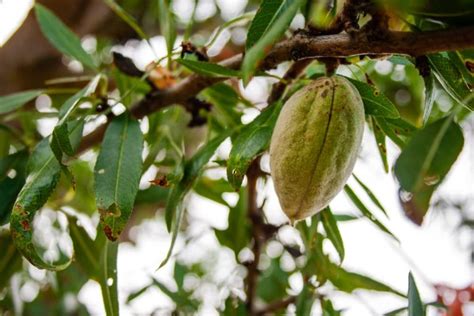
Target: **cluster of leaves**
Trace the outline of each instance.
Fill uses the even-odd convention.
[[[251,21],[245,45],[245,54],[240,69],[232,69],[210,62],[195,50],[177,57],[174,45],[179,28],[169,1],[161,0],[157,2],[161,32],[167,43],[167,71],[157,59],[148,71],[137,77],[122,72],[96,55],[85,51],[79,38],[50,11],[38,3],[34,9],[41,30],[50,43],[66,56],[80,62],[91,76],[89,82],[79,89],[49,89],[31,90],[0,97],[0,223],[9,232],[1,235],[0,241],[6,254],[0,261],[0,289],[6,288],[10,279],[22,268],[22,256],[38,268],[56,271],[61,280],[77,269],[83,278],[77,281],[79,289],[89,278],[100,283],[107,315],[118,315],[117,275],[116,264],[119,238],[130,225],[136,224],[149,205],[164,207],[166,225],[173,238],[162,267],[169,260],[186,212],[185,198],[191,191],[229,208],[228,228],[214,231],[219,243],[233,251],[237,261],[242,250],[252,243],[252,222],[248,215],[249,195],[244,179],[250,164],[268,148],[274,125],[285,99],[310,80],[326,74],[324,64],[314,60],[300,77],[289,85],[281,98],[264,109],[248,124],[242,124],[242,116],[257,107],[244,98],[234,84],[239,79],[246,86],[254,76],[270,76],[257,68],[270,48],[284,36],[296,15],[300,13],[316,26],[325,25],[335,16],[337,0],[327,7],[302,0],[263,1],[256,12],[247,13],[221,25],[207,44],[213,44],[223,29]],[[349,79],[359,91],[364,103],[367,123],[371,130],[385,171],[390,172],[387,156],[387,138],[402,151],[392,169],[400,185],[400,199],[407,216],[420,225],[429,208],[433,193],[446,176],[463,148],[463,134],[459,124],[474,108],[474,98],[470,90],[474,82],[471,65],[474,55],[472,50],[431,54],[421,59],[395,55],[387,61],[393,70],[384,74],[376,71],[378,61],[367,58],[348,58],[344,66],[352,74]],[[271,259],[270,266],[258,278],[257,297],[268,304],[286,298],[290,274],[297,273],[305,279],[303,291],[294,299],[298,315],[309,315],[314,301],[319,301],[326,315],[339,315],[329,298],[318,290],[329,281],[336,290],[350,293],[358,289],[386,292],[405,297],[401,293],[380,282],[341,267],[345,255],[344,244],[337,225],[341,221],[367,219],[378,229],[397,239],[347,184],[343,190],[360,212],[359,216],[333,214],[329,208],[297,227],[304,245],[304,250],[289,244],[284,252],[302,264],[289,271],[282,269],[279,257]],[[208,87],[195,96],[194,102],[210,104],[210,108],[192,112],[176,104],[146,116],[147,128],[131,114],[134,103],[163,88],[153,85],[152,72],[168,74],[178,81],[192,73],[208,78],[232,79]],[[45,204],[67,215],[68,229],[74,248],[73,259],[61,252],[54,260],[45,259],[45,250],[34,243],[35,217]],[[172,299],[183,312],[196,311],[200,304],[183,285],[184,276],[193,269],[176,262],[174,273],[176,292],[157,280],[127,298],[130,302],[151,287],[156,287]],[[107,117],[108,125],[97,155],[90,162],[78,152],[83,135]],[[424,16],[429,10],[419,16],[415,7],[402,3],[399,8],[405,16],[405,27],[415,32],[447,27],[451,22],[442,18],[436,25]],[[150,39],[132,16],[114,1],[106,0],[107,4],[146,42]],[[410,315],[422,315],[425,308],[410,274],[408,297]],[[100,216],[96,237],[92,238],[80,224],[76,214],[92,216],[97,210]],[[36,129],[35,119],[48,116],[56,118],[57,122],[51,134],[41,138]],[[357,183],[382,216],[389,217],[380,201],[362,180],[354,176]],[[52,112],[38,112],[27,105],[41,95],[48,95],[52,101]],[[188,124],[196,115],[204,119],[206,135],[203,139],[193,130],[190,140]],[[224,313],[245,312],[245,303],[230,295],[225,304]],[[323,242],[328,239],[339,255],[340,263],[333,263],[323,249]],[[156,178],[151,186],[140,190],[139,181],[148,170],[155,170]],[[228,157],[215,155],[221,145],[229,137],[233,144]],[[448,110],[436,101],[440,92],[449,95],[452,106]],[[0,302],[0,309],[11,310],[13,299],[9,291]],[[210,167],[226,171],[227,177],[212,178],[206,170]],[[233,205],[223,198],[223,194],[239,191],[237,204]],[[410,95],[412,102],[409,106],[397,99],[401,90]],[[401,69],[407,74],[404,80],[393,80],[395,73]],[[446,12],[445,8],[434,8],[433,15]],[[120,115],[113,114],[123,106]]]

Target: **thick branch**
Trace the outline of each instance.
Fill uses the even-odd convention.
[[[334,35],[310,36],[300,34],[276,44],[263,61],[259,68],[263,70],[271,69],[285,61],[321,57],[346,57],[356,55],[402,54],[417,56],[443,51],[460,50],[474,47],[474,26],[460,28],[423,32],[401,32],[389,31],[384,34],[383,38],[374,38],[363,32],[352,35],[344,33]],[[181,103],[213,84],[222,81],[227,78],[214,78],[191,75],[176,85],[166,90],[158,91],[142,100],[132,108],[132,112],[135,117],[140,118],[173,104]],[[81,152],[100,141],[103,134],[103,127],[84,138],[79,150]],[[242,55],[238,54],[220,63],[228,68],[238,69],[242,60]]]

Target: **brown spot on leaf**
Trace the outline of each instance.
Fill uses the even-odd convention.
[[[104,227],[104,232],[107,238],[112,241],[116,241],[117,239],[114,235],[112,230],[110,226],[106,225]]]
[[[29,221],[25,220],[22,220],[24,221],[20,221],[22,222],[20,223],[23,229],[23,230],[28,231],[31,229]]]
[[[468,61],[466,61],[465,64],[467,68],[470,71],[468,72],[474,73],[474,62]]]

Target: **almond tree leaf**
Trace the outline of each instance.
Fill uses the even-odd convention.
[[[175,17],[170,7],[171,0],[158,0],[159,20],[161,33],[164,37],[166,42],[168,59],[168,64],[171,65],[171,57],[175,42],[177,31],[176,33]]]
[[[423,78],[425,85],[425,100],[423,116],[423,125],[426,125],[429,119],[432,109],[434,102],[436,92],[435,85],[435,80],[434,76],[431,74],[426,77],[423,77]]]
[[[9,222],[12,209],[18,195],[25,183],[26,177],[26,164],[28,160],[28,154],[26,150],[24,150],[4,157],[0,158],[0,225],[3,225]],[[14,170],[16,174],[14,178],[10,178],[5,174],[10,170]],[[5,173],[4,177],[1,176]]]
[[[129,26],[134,30],[139,37],[147,41],[149,37],[146,34],[140,27],[133,16],[132,16],[127,12],[118,4],[113,0],[104,0],[104,1],[118,17],[119,17]]]
[[[257,68],[260,62],[264,57],[266,52],[284,33],[288,28],[291,22],[295,16],[298,10],[304,2],[304,0],[264,0],[259,10],[253,20],[248,34],[247,47],[245,55],[241,66],[244,85],[247,85]]]
[[[425,315],[425,312],[424,307],[419,294],[415,281],[411,272],[409,274],[408,296],[408,315],[411,316],[420,316]]]
[[[227,177],[229,182],[235,189],[239,189],[249,166],[254,159],[268,148],[276,121],[283,105],[283,102],[279,101],[266,109],[250,123],[241,127],[240,132],[233,142],[233,144],[227,164]]]
[[[72,240],[75,254],[75,259],[83,271],[87,274],[88,278],[95,279],[97,282],[99,279],[99,267],[100,263],[99,261],[101,253],[101,249],[98,249],[96,245],[89,235],[82,226],[80,226],[76,217],[72,216],[68,216],[69,228],[70,236]]]
[[[310,316],[311,314],[311,310],[315,300],[314,295],[312,292],[312,290],[309,285],[305,283],[302,290],[298,296],[296,300],[296,316]]]
[[[56,271],[65,269],[70,263],[72,259],[63,260],[62,258],[59,262],[51,263],[45,262],[38,253],[33,243],[33,219],[37,210],[44,205],[59,181],[61,168],[53,153],[52,152],[47,137],[37,145],[30,158],[27,167],[28,176],[25,184],[21,190],[14,205],[10,220],[10,228],[14,243],[18,249],[27,260],[38,268]]]
[[[100,224],[109,240],[115,241],[123,230],[132,212],[139,185],[142,169],[143,136],[138,122],[132,119],[125,113],[113,119],[106,131],[100,152],[94,169],[95,179],[95,189],[97,206],[101,215]]]
[[[439,185],[449,171],[459,155],[463,147],[464,139],[462,131],[458,124],[453,122],[453,115],[448,116],[424,127],[413,136],[396,161],[394,170],[401,187],[400,198],[406,214],[411,220],[420,225],[429,207],[430,199],[434,191]]]
[[[321,305],[321,308],[323,312],[322,316],[339,316],[341,315],[341,311],[335,309],[331,301],[327,299],[322,298],[320,301]]]
[[[347,185],[345,185],[344,190],[348,196],[357,208],[360,210],[362,214],[383,231],[392,237],[397,241],[399,241],[397,237],[389,230],[378,220],[376,218],[357,196],[351,188]]]
[[[206,62],[202,61],[187,59],[177,59],[176,61],[180,64],[184,66],[189,69],[195,73],[205,76],[212,77],[240,77],[241,75],[240,71],[228,68],[215,63]]]
[[[71,157],[74,153],[76,148],[79,144],[78,140],[73,146],[70,140],[70,134],[75,133],[79,133],[80,135],[75,134],[74,138],[79,137],[79,140],[82,135],[83,121],[81,120],[71,123],[70,118],[80,102],[81,98],[91,95],[96,89],[100,79],[100,75],[97,75],[88,85],[67,100],[61,107],[59,111],[59,120],[53,131],[51,141],[51,147],[55,155],[69,179],[72,176],[69,171],[62,161],[63,159],[63,153]]]
[[[171,256],[177,236],[181,221],[184,214],[184,209],[182,203],[185,196],[193,186],[201,173],[204,167],[209,161],[221,143],[232,134],[232,130],[219,135],[211,140],[205,145],[199,149],[196,153],[190,160],[186,162],[185,167],[184,175],[180,182],[176,184],[174,184],[169,194],[165,212],[165,220],[167,225],[168,231],[172,231],[170,247],[166,256],[158,268],[158,269],[164,266],[168,261]]]
[[[36,98],[43,93],[43,90],[30,90],[3,96],[0,96],[0,114],[8,113],[17,109],[21,107],[30,101]]]
[[[375,195],[354,173],[353,176],[358,183],[363,189],[372,201],[387,217],[388,219],[388,215],[385,209]]]
[[[321,217],[321,221],[327,236],[331,242],[334,246],[339,255],[341,262],[344,260],[345,253],[343,240],[337,225],[337,223],[329,207],[326,207],[323,211],[319,213]]]
[[[405,147],[406,143],[406,138],[411,136],[417,129],[412,125],[401,118],[397,119],[391,119],[380,117],[373,117],[377,124],[388,137],[400,148]]]
[[[377,123],[377,122],[374,117],[370,117],[369,122],[371,123],[377,148],[379,152],[385,172],[388,173],[389,169],[387,157],[386,137],[381,128]]]
[[[263,0],[253,19],[251,24],[247,33],[246,50],[249,50],[255,44],[267,33],[271,30],[271,28],[277,24],[279,20],[291,4],[291,1],[273,0]],[[291,22],[291,18],[288,23]]]
[[[0,257],[0,289],[4,289],[8,286],[8,282],[11,276],[22,268],[22,257],[20,253],[15,246],[9,233],[4,232],[0,234],[0,249],[2,249],[2,254]]]
[[[119,315],[118,289],[117,267],[118,243],[112,242],[106,240],[100,257],[99,276],[99,283],[101,288],[104,305],[107,316],[115,316]]]
[[[220,204],[230,207],[228,203],[223,199],[222,194],[228,192],[234,192],[234,190],[230,184],[224,179],[220,179],[216,180],[203,176],[198,178],[199,179],[194,187],[194,191],[198,194]]]
[[[462,74],[461,74],[452,61],[449,56],[447,57],[441,53],[431,54],[427,56],[435,76],[446,91],[451,97],[471,111],[474,111],[474,98],[468,98],[471,93],[472,93]]]
[[[399,118],[400,115],[394,104],[380,91],[374,87],[364,82],[356,80],[346,77],[356,88],[359,92],[363,101],[365,113],[369,115],[378,116],[389,118]]]
[[[36,3],[35,8],[36,16],[42,32],[51,44],[57,49],[64,54],[79,61],[80,62],[93,70],[97,70],[97,66],[91,56],[82,48],[80,39],[52,12],[41,4]]]

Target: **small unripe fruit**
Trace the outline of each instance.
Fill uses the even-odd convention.
[[[270,146],[270,166],[276,192],[283,210],[292,222],[311,216],[324,209],[344,186],[353,169],[362,139],[365,119],[363,103],[357,90],[347,79],[337,76],[329,78],[319,78],[298,91],[286,102],[277,120],[273,133]]]

